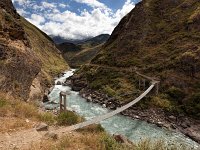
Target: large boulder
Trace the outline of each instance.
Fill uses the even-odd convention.
[[[58,135],[56,133],[52,132],[47,132],[44,136],[49,139],[54,139],[54,140],[58,139]]]
[[[39,131],[48,131],[48,125],[44,123],[39,123],[41,124],[36,125],[36,130]]]
[[[55,84],[57,85],[61,85],[63,84],[59,81]]]
[[[43,97],[43,103],[48,102],[49,102],[49,98],[48,95],[45,94]]]

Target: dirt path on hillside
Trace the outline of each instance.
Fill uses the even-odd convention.
[[[71,129],[67,127],[50,127],[48,131],[44,131],[40,132],[36,131],[36,129],[35,128],[26,130],[9,133],[0,133],[0,150],[20,150],[26,150],[31,148],[35,145],[39,145],[41,141],[47,138],[45,135],[48,132],[52,132],[58,135],[58,139],[59,138],[68,133]]]
[[[28,130],[20,131],[12,133],[10,133],[0,134],[0,148],[1,150],[5,150],[20,149],[20,150],[29,149],[33,144],[38,143],[40,142],[42,138],[44,133],[42,134],[38,132],[34,129],[30,129]]]

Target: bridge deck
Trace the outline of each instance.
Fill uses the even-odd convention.
[[[118,114],[123,111],[127,109],[138,102],[150,92],[154,87],[156,83],[154,81],[152,84],[147,90],[134,100],[124,106],[123,106],[120,108],[119,108],[116,110],[103,115],[99,116],[96,117],[91,120],[85,121],[85,122],[70,126],[71,127],[67,127],[64,131],[62,128],[62,132],[69,131],[71,131],[79,129],[92,124],[96,124],[115,115]]]

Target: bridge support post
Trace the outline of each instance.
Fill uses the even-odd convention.
[[[61,92],[59,96],[60,102],[59,100],[60,108],[60,114],[63,110],[62,103],[62,97]]]
[[[139,90],[141,86],[141,80],[139,78]]]
[[[159,82],[155,84],[155,94],[158,95],[159,93]]]
[[[60,92],[60,113],[67,110],[66,106],[67,108],[67,100],[66,95],[68,95],[64,92]],[[63,103],[63,101],[64,101],[64,102]]]
[[[66,95],[64,95],[64,111],[68,110],[67,109],[66,106],[67,108],[67,102]]]
[[[146,80],[144,78],[143,83],[143,88],[145,91],[146,87]]]

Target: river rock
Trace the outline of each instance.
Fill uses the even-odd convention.
[[[189,127],[190,126],[186,123],[188,122],[183,122],[182,124],[181,122],[181,127],[183,127],[185,129]]]
[[[54,140],[58,139],[58,135],[56,133],[52,132],[47,132],[44,136],[47,138],[54,139]]]
[[[36,128],[37,131],[47,131],[48,129],[48,125],[44,123],[41,123],[37,125]]]
[[[136,119],[140,119],[140,117],[136,115],[134,115],[135,120]]]
[[[57,85],[61,85],[63,84],[59,81],[55,84]]]
[[[200,134],[195,131],[192,129],[186,129],[184,132],[185,135],[191,138],[197,142],[200,143]]]
[[[132,144],[132,142],[122,135],[113,135],[114,139],[119,143],[124,143],[128,145]]]
[[[163,125],[163,123],[162,122],[158,122],[155,124],[159,127],[162,127]]]
[[[43,97],[43,101],[42,99],[43,103],[48,102],[49,102],[48,94],[47,96],[46,93]]]
[[[170,126],[172,129],[176,129],[178,127],[174,124],[170,124],[172,125]]]
[[[172,121],[176,121],[176,117],[172,115],[170,117],[169,115],[169,119]]]
[[[68,84],[64,82],[63,84],[62,82],[62,86],[68,86]]]

